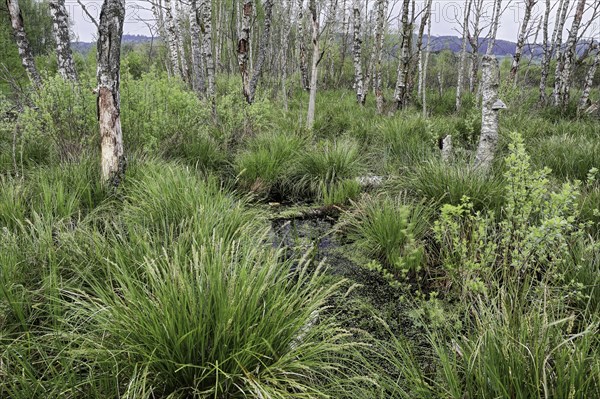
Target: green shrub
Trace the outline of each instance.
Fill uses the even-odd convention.
[[[350,231],[350,236],[367,254],[384,263],[385,267],[397,277],[401,276],[408,272],[418,271],[422,265],[424,252],[421,243],[428,227],[428,211],[426,207],[420,204],[408,204],[402,196],[394,199],[386,197],[367,197],[356,204],[356,210],[348,214],[348,220]]]

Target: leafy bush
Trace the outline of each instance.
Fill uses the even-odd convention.
[[[428,227],[428,220],[429,212],[425,206],[418,204],[408,204],[402,196],[394,199],[386,197],[367,197],[356,204],[358,209],[348,214],[348,220],[351,238],[356,241],[357,245],[364,250],[371,256],[384,263],[385,267],[398,278],[409,272],[418,270],[422,266],[424,253],[421,242]]]

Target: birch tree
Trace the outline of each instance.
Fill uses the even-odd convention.
[[[258,57],[253,72],[252,78],[249,84],[249,96],[247,99],[249,103],[253,102],[255,97],[255,93],[258,83],[259,77],[261,76],[263,67],[266,57],[267,49],[269,44],[272,18],[273,0],[266,0],[264,4],[264,27],[258,51]]]
[[[354,83],[358,105],[364,105],[366,98],[366,91],[364,86],[364,82],[362,66],[362,53],[361,24],[361,4],[360,0],[353,0],[353,53],[354,75]]]
[[[125,13],[125,0],[105,0],[101,10],[98,31],[97,56],[97,110],[101,139],[101,178],[104,183],[116,188],[123,179],[126,166],[126,160],[124,155],[120,115],[120,97],[119,93],[120,75],[120,51]]]
[[[543,33],[542,44],[543,52],[541,64],[541,74],[539,88],[539,103],[543,105],[546,101],[546,87],[549,67],[551,55],[550,53],[549,32],[549,17],[551,10],[551,0],[546,0],[545,5],[545,9],[544,16],[542,24]]]
[[[486,55],[492,55],[494,50],[500,18],[502,14],[502,0],[495,0],[494,7],[488,40],[487,46]]]
[[[312,32],[311,39],[313,49],[310,82],[309,101],[307,115],[307,129],[312,130],[314,125],[316,100],[318,76],[318,65],[321,59],[319,47],[319,16],[317,10],[316,0],[309,0],[309,11],[311,19]]]
[[[22,65],[25,69],[29,79],[35,87],[40,87],[42,84],[42,80],[34,61],[33,53],[25,32],[23,19],[19,5],[17,0],[6,0],[7,7],[11,22],[13,33],[17,46]]]
[[[462,43],[460,56],[460,60],[458,72],[458,79],[456,93],[455,105],[457,113],[461,109],[462,105],[462,89],[464,84],[464,80],[467,54],[468,32],[469,27],[468,26],[472,0],[465,0],[464,8],[463,31]]]
[[[249,102],[250,97],[249,76],[249,68],[248,63],[250,47],[250,24],[253,11],[253,0],[244,0],[242,14],[242,24],[238,41],[237,50],[238,63],[240,72],[242,79],[242,88],[245,99]]]
[[[203,63],[201,45],[202,38],[200,25],[199,23],[198,0],[192,0],[190,4],[189,13],[190,35],[190,44],[192,65],[191,83],[193,90],[195,90],[199,97],[202,98],[206,95],[205,74],[205,69]]]
[[[582,94],[579,101],[578,106],[578,111],[581,112],[585,110],[589,105],[589,98],[590,92],[592,88],[594,78],[597,70],[600,64],[600,46],[597,42],[594,47],[596,51],[596,54],[589,68],[584,82]]]
[[[494,56],[486,55],[483,57],[482,68],[483,73],[482,80],[482,124],[481,133],[475,160],[475,167],[485,172],[491,167],[494,158],[498,140],[498,110],[494,109],[494,103],[498,100],[499,72],[498,61]]]
[[[395,87],[394,97],[397,109],[403,109],[407,104],[407,99],[408,95],[407,88],[408,77],[410,58],[410,53],[412,34],[412,27],[409,21],[409,12],[410,0],[403,0],[402,13],[402,40],[400,60],[397,73],[396,88]]]
[[[376,5],[377,9],[377,13],[375,33],[375,63],[373,75],[374,75],[374,87],[376,102],[377,112],[382,115],[384,106],[382,67],[383,47],[385,28],[385,19],[387,7],[387,0],[378,0]]]
[[[205,59],[206,67],[207,89],[207,99],[211,105],[213,122],[217,122],[216,97],[215,72],[215,65],[213,57],[212,21],[212,0],[200,0],[201,24],[200,28],[202,36],[202,53]]]
[[[568,103],[570,95],[570,89],[573,67],[576,60],[577,52],[576,48],[579,29],[585,8],[586,0],[579,0],[576,8],[575,13],[569,34],[564,54],[561,58],[562,62],[562,67],[559,74],[556,77],[557,82],[555,85],[556,90],[554,96],[555,105],[562,106],[564,107]]]
[[[529,23],[531,19],[532,12],[538,0],[525,0],[525,6],[524,15],[519,34],[516,46],[512,64],[509,76],[509,82],[514,84],[516,80],[516,76],[518,71],[527,34],[529,27]]]
[[[305,43],[304,22],[304,0],[298,0],[298,15],[297,17],[298,35],[299,65],[300,69],[301,83],[304,90],[309,91],[308,67],[307,56],[307,52]]]
[[[70,45],[69,22],[64,0],[49,0],[49,6],[53,24],[53,32],[56,44],[57,66],[58,72],[65,80],[77,81],[77,75],[73,59]]]
[[[418,95],[422,95],[423,85],[423,77],[424,73],[423,56],[422,45],[425,26],[429,27],[428,28],[428,47],[430,43],[429,37],[430,29],[430,25],[429,19],[431,15],[432,0],[427,0],[426,3],[424,13],[422,17],[419,29],[419,33],[417,46],[418,56]]]
[[[164,12],[166,29],[165,30],[167,37],[168,50],[170,58],[173,74],[176,77],[182,78],[183,76],[181,68],[179,61],[180,56],[178,43],[177,32],[173,16],[171,0],[164,0]]]

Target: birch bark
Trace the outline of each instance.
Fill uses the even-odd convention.
[[[70,44],[69,25],[68,16],[65,5],[65,0],[50,0],[49,5],[50,11],[53,23],[53,31],[56,44],[57,64],[58,73],[66,80],[77,81],[77,74],[73,60]]]
[[[237,51],[238,63],[240,72],[242,79],[242,87],[245,100],[250,103],[249,70],[248,63],[250,47],[250,23],[253,12],[253,0],[244,0],[242,14],[242,23],[239,40],[238,39]]]
[[[264,29],[262,35],[258,52],[258,57],[249,86],[249,95],[248,102],[252,103],[255,97],[255,93],[263,67],[266,58],[267,48],[269,44],[271,27],[272,17],[273,0],[266,0],[264,4]]]
[[[42,79],[35,65],[34,59],[30,44],[28,40],[25,32],[23,20],[19,5],[17,0],[6,0],[6,3],[10,18],[13,32],[16,42],[23,67],[24,67],[31,82],[36,88],[42,86]]]
[[[512,85],[516,82],[516,77],[519,67],[522,54],[531,17],[533,9],[537,2],[537,0],[525,0],[525,11],[515,50],[515,52],[509,76],[509,80]]]
[[[98,117],[101,139],[101,178],[104,183],[112,187],[117,187],[124,177],[126,162],[123,149],[123,143],[120,116],[120,97],[119,93],[120,75],[120,51],[125,13],[125,0],[105,0],[101,9],[98,33],[97,56],[97,103]]]
[[[361,9],[360,0],[353,0],[353,52],[354,74],[354,82],[357,101],[359,105],[364,105],[366,98],[366,91],[364,85],[364,81],[362,67],[362,42],[360,28],[361,30],[361,17],[360,13]]]
[[[307,129],[312,130],[314,125],[316,100],[318,76],[318,65],[320,61],[319,38],[319,17],[317,10],[316,0],[309,0],[309,11],[311,16],[312,34],[312,46],[313,48],[312,61],[310,83],[309,102],[307,116]]]
[[[493,105],[498,99],[499,75],[499,68],[497,59],[493,56],[485,55],[482,61],[482,69],[483,73],[482,80],[482,126],[480,139],[476,155],[475,164],[475,168],[479,169],[485,172],[490,168],[494,159],[498,138],[498,111],[493,109]]]

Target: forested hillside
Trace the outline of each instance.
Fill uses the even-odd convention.
[[[270,398],[600,398],[600,91],[599,2],[595,0],[460,0],[449,18],[439,0],[161,0],[136,2],[68,3],[63,0],[5,0],[0,11],[0,398]],[[89,45],[76,38],[81,14],[91,21],[97,41]],[[131,35],[132,26],[144,26],[150,36]],[[517,7],[518,21],[506,17]],[[442,33],[451,28],[459,38]]]

